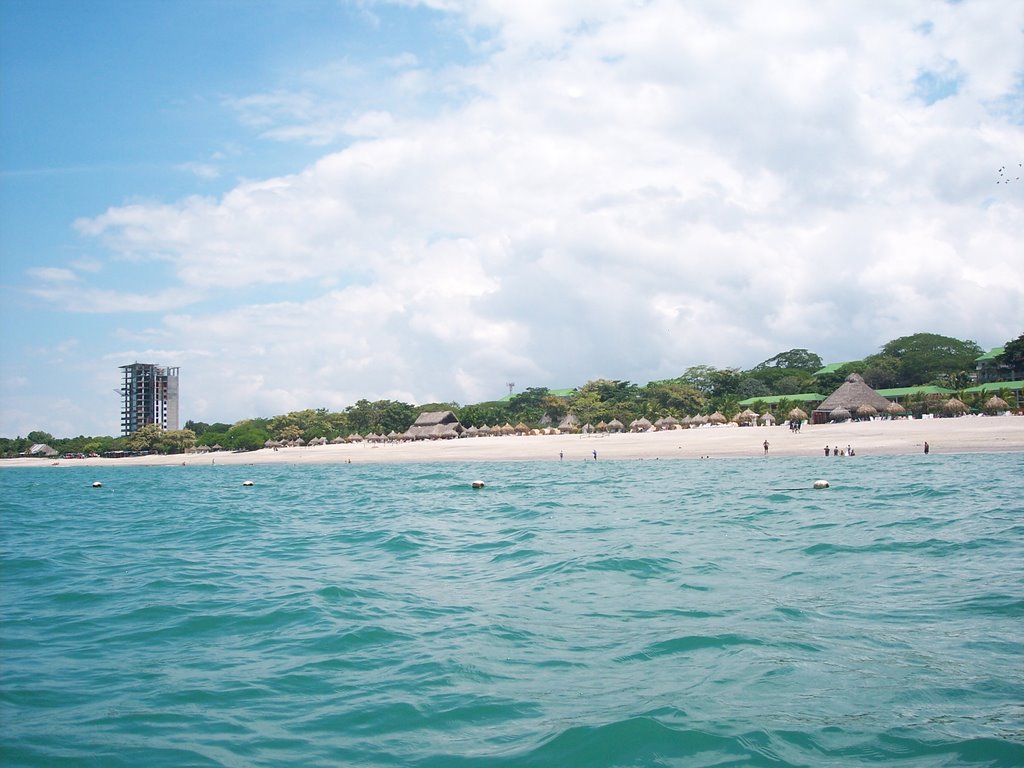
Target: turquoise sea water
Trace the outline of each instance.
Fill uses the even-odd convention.
[[[35,468],[0,471],[0,764],[7,766],[687,766],[1024,765],[1024,455],[991,455],[826,459],[140,468]],[[809,489],[819,476],[833,483],[825,492]]]

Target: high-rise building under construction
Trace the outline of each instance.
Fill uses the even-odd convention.
[[[123,373],[121,427],[122,436],[126,436],[149,424],[156,424],[166,430],[177,430],[179,426],[179,367],[166,367],[150,364],[134,363],[120,367]]]

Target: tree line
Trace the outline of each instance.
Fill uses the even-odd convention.
[[[976,359],[984,352],[975,342],[926,333],[897,338],[882,346],[879,352],[821,374],[822,358],[806,349],[792,349],[778,354],[746,370],[699,365],[688,368],[678,377],[640,385],[622,380],[591,380],[562,397],[543,387],[531,387],[507,399],[463,405],[453,402],[414,405],[397,401],[362,399],[340,411],[307,409],[267,418],[249,418],[232,424],[187,421],[184,429],[164,431],[152,424],[126,437],[89,437],[57,438],[43,431],[33,431],[23,438],[0,438],[0,456],[23,455],[32,444],[46,443],[62,454],[102,454],[110,451],[180,453],[198,446],[219,447],[228,450],[256,450],[269,440],[303,440],[404,432],[423,411],[452,410],[464,425],[495,425],[524,423],[532,427],[556,424],[570,412],[583,424],[618,419],[625,423],[641,418],[679,417],[717,411],[730,416],[741,409],[738,402],[752,398],[816,392],[827,396],[855,371],[874,389],[934,384],[958,391],[973,384]],[[1003,354],[997,361],[1008,380],[1018,379],[1024,372],[1024,334],[1006,343]],[[930,410],[934,404],[923,398],[911,402],[915,413]],[[800,403],[782,400],[774,409],[783,414]]]

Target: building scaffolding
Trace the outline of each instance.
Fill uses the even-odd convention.
[[[120,366],[123,373],[121,393],[122,399],[121,424],[122,436],[130,435],[146,425],[156,424],[165,430],[179,430],[179,368],[137,363]]]

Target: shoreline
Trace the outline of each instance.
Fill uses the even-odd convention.
[[[958,418],[881,420],[804,426],[800,432],[791,432],[787,426],[755,427],[722,426],[660,432],[581,435],[551,435],[462,438],[455,440],[381,444],[361,443],[261,450],[238,453],[228,452],[176,454],[121,458],[17,458],[0,460],[0,468],[37,467],[205,466],[216,465],[475,462],[496,461],[592,461],[596,450],[598,460],[678,459],[764,457],[763,441],[769,441],[768,457],[824,457],[824,445],[853,448],[856,456],[921,454],[927,441],[933,454],[1024,452],[1024,416],[967,416]]]

